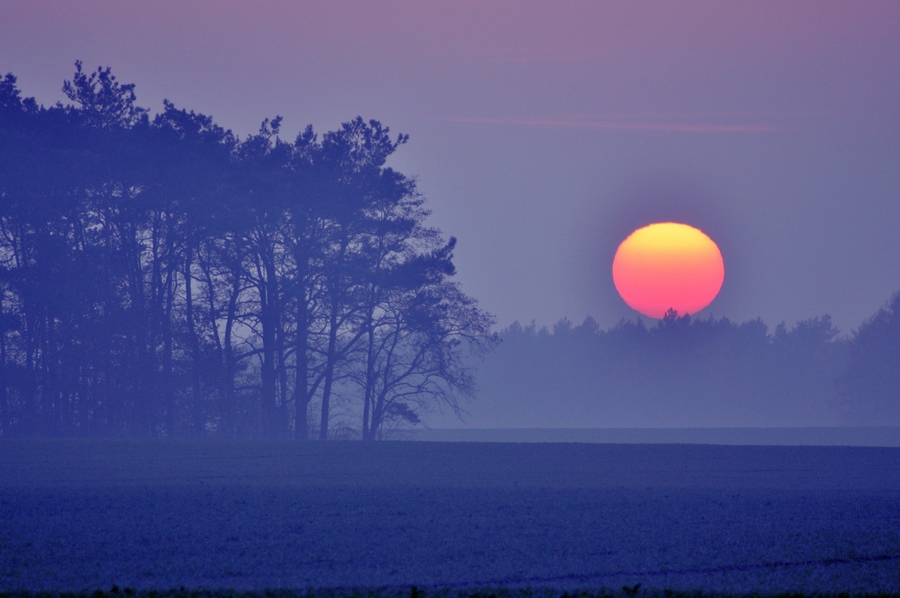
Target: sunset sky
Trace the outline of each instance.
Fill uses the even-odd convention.
[[[842,331],[851,332],[900,287],[900,2],[448,2],[153,2],[4,0],[0,5],[0,73],[13,72],[23,92],[46,105],[65,100],[60,88],[79,58],[88,70],[107,64],[122,82],[135,82],[139,103],[157,112],[165,97],[181,107],[203,112],[242,136],[255,131],[264,118],[282,114],[289,139],[309,123],[322,133],[360,114],[411,136],[392,163],[405,174],[415,175],[433,210],[433,224],[459,239],[456,262],[463,287],[505,326],[515,320],[549,325],[565,315],[577,323],[590,314],[604,327],[636,314],[618,297],[610,273],[615,248],[632,230],[655,221],[681,221],[704,230],[722,249],[726,274],[720,297],[703,313],[742,321],[760,316],[770,325],[830,313]]]

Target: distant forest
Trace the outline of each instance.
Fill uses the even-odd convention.
[[[359,117],[321,136],[308,127],[290,143],[280,137],[281,117],[264,120],[258,133],[241,139],[206,116],[165,103],[163,111],[153,116],[137,105],[133,85],[119,83],[107,67],[87,74],[77,62],[73,78],[62,87],[70,103],[44,107],[22,95],[12,74],[0,79],[0,436],[241,436],[380,439],[398,428],[418,425],[431,410],[459,413],[480,384],[477,411],[500,425],[611,427],[639,422],[657,426],[754,425],[900,424],[900,293],[850,336],[841,337],[826,315],[770,331],[760,320],[741,323],[671,314],[653,326],[627,320],[606,331],[590,319],[577,326],[564,319],[549,329],[514,324],[496,335],[492,318],[452,280],[455,241],[428,224],[429,212],[414,180],[385,165],[407,137]]]
[[[309,126],[290,143],[279,138],[281,117],[264,120],[258,133],[242,140],[206,116],[165,103],[163,112],[153,116],[137,105],[133,85],[119,83],[107,67],[88,74],[77,62],[75,74],[62,88],[70,103],[46,108],[22,96],[11,73],[0,84],[0,435],[122,435],[158,437],[197,435],[378,439],[395,427],[419,423],[422,413],[439,405],[452,411],[475,387],[468,356],[494,345],[493,320],[452,282],[454,241],[427,224],[429,213],[414,180],[386,166],[386,161],[408,138],[359,117],[320,137]]]
[[[502,344],[486,358],[477,378],[481,387],[476,424],[489,427],[735,427],[862,425],[900,425],[900,293],[850,336],[841,336],[828,315],[802,320],[790,329],[782,322],[772,331],[759,319],[738,323],[729,320],[680,316],[674,312],[649,326],[642,321],[625,320],[605,331],[590,317],[577,326],[565,318],[550,328],[515,323],[500,332]]]

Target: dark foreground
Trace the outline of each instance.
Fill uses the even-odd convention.
[[[716,598],[720,597],[763,598],[802,598],[806,596],[822,598],[896,598],[900,593],[782,593],[765,594],[761,593],[726,594],[697,591],[657,590],[643,590],[637,587],[624,587],[619,590],[583,590],[571,592],[538,588],[515,589],[499,588],[485,588],[461,591],[445,590],[426,592],[416,587],[388,590],[384,589],[366,590],[269,590],[258,592],[239,592],[228,590],[209,591],[203,590],[134,591],[131,587],[122,589],[115,587],[108,591],[96,591],[88,593],[34,593],[24,592],[0,593],[0,598],[637,598]]]
[[[422,443],[158,442],[94,441],[1,441],[0,446],[0,592],[88,592],[115,587],[143,592],[173,588],[261,591],[271,587],[313,591],[311,596],[352,595],[352,589],[378,589],[375,596],[408,596],[413,585],[421,596],[499,595],[540,596],[610,587],[617,596],[640,583],[640,595],[669,591],[733,593],[900,593],[900,448],[661,445]]]

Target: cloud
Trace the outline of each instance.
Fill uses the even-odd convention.
[[[492,118],[453,118],[449,122],[477,124],[487,124],[534,127],[571,128],[590,130],[666,132],[726,134],[727,133],[765,133],[778,131],[774,126],[763,124],[735,124],[679,123],[625,122],[582,120],[550,119],[514,119]]]

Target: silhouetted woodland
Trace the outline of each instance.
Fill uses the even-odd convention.
[[[550,329],[516,323],[501,331],[502,345],[487,357],[478,377],[481,390],[478,424],[490,427],[501,421],[508,427],[630,427],[761,426],[900,425],[900,293],[848,338],[841,337],[828,315],[800,321],[792,329],[780,323],[772,332],[760,319],[739,323],[723,319],[697,319],[671,312],[650,327],[642,321],[624,321],[605,331],[590,317],[578,326],[564,318]],[[492,401],[501,395],[510,401]]]
[[[281,117],[264,121],[258,133],[241,140],[207,116],[166,104],[155,117],[137,105],[133,85],[120,84],[106,67],[89,74],[76,62],[76,73],[62,88],[71,104],[45,107],[22,95],[12,74],[0,82],[0,435],[243,435],[378,438],[395,427],[417,423],[422,413],[439,405],[451,410],[475,387],[466,357],[493,345],[492,319],[452,281],[454,241],[427,224],[428,212],[413,180],[385,165],[388,159],[408,138],[360,117],[318,137],[309,126],[291,143],[279,138]]]
[[[847,421],[858,424],[883,425],[900,425],[900,291],[891,300],[856,331],[849,343],[849,356],[836,379],[837,405]]]
[[[155,116],[137,105],[133,85],[120,84],[107,67],[88,74],[76,62],[76,73],[62,88],[70,103],[44,107],[22,95],[12,74],[0,80],[0,435],[125,435],[159,437],[196,435],[379,439],[395,428],[419,424],[424,413],[437,408],[458,413],[461,399],[474,394],[474,358],[497,344],[492,319],[452,281],[454,241],[427,224],[429,213],[414,180],[385,165],[407,138],[359,117],[320,137],[309,126],[290,143],[280,137],[281,117],[263,121],[259,133],[241,139],[206,116],[166,103]],[[900,423],[900,294],[848,338],[841,338],[827,315],[770,330],[760,319],[742,323],[670,314],[652,327],[630,320],[604,331],[590,318],[579,326],[563,319],[550,330],[514,324],[501,333],[503,343],[481,367],[479,413],[504,426],[591,426],[804,425]]]

